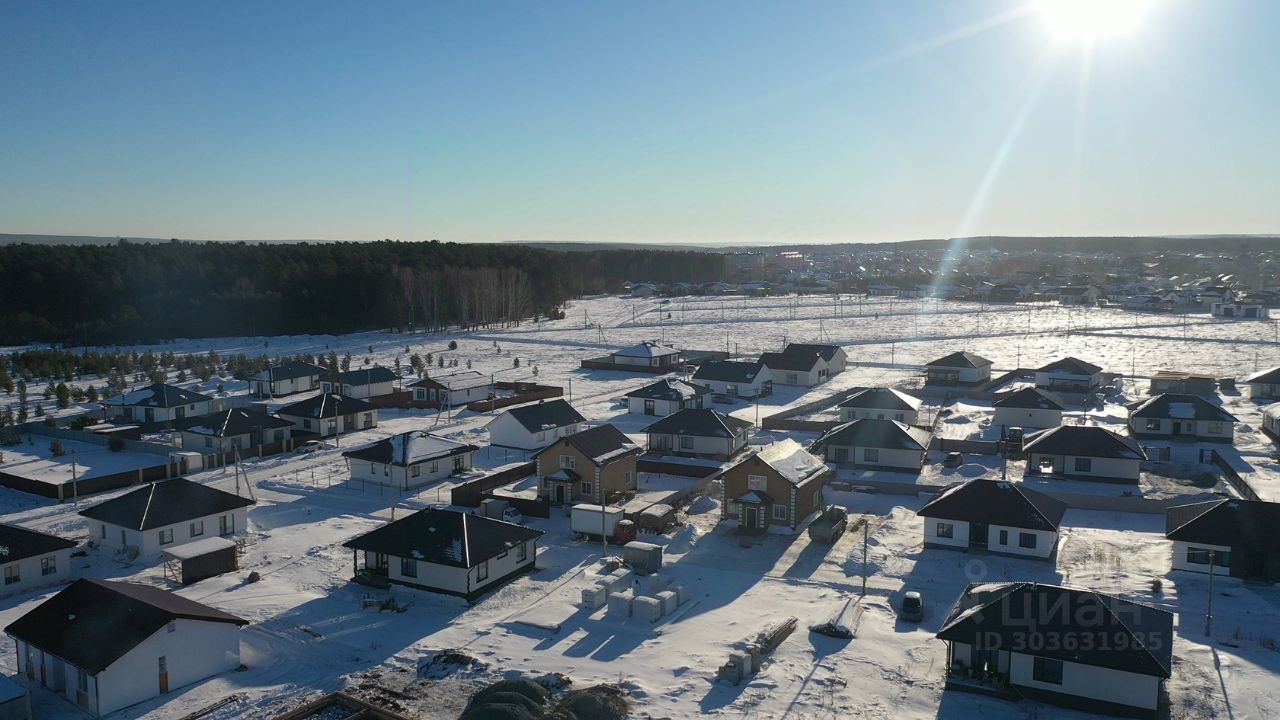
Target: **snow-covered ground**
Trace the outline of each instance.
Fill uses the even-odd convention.
[[[1057,564],[922,549],[916,497],[832,492],[831,497],[870,519],[866,610],[855,640],[841,641],[809,634],[804,628],[825,618],[862,585],[862,535],[848,534],[833,547],[811,544],[806,536],[769,535],[747,548],[719,524],[714,492],[692,505],[689,524],[658,541],[667,547],[665,574],[692,590],[691,604],[678,618],[653,626],[635,619],[623,622],[573,607],[580,587],[599,564],[600,548],[573,540],[563,516],[529,522],[544,531],[537,570],[475,604],[399,588],[391,593],[410,607],[403,613],[362,610],[360,600],[376,591],[349,584],[353,558],[340,544],[408,511],[448,499],[448,482],[410,495],[346,482],[341,450],[412,429],[426,429],[485,446],[490,413],[414,411],[381,411],[379,427],[346,436],[317,453],[244,462],[259,504],[250,509],[251,532],[241,571],[175,591],[251,620],[242,634],[245,671],[226,674],[120,713],[120,717],[170,718],[199,709],[233,693],[241,699],[207,717],[270,717],[311,694],[353,684],[372,692],[385,687],[424,717],[457,717],[469,682],[487,681],[506,673],[567,673],[579,684],[618,682],[631,690],[641,716],[667,719],[703,716],[923,718],[1083,718],[1084,714],[942,691],[944,647],[933,637],[951,601],[971,579],[1031,579],[1084,585],[1165,606],[1177,615],[1176,668],[1169,686],[1174,718],[1269,718],[1280,712],[1279,657],[1269,621],[1280,607],[1280,591],[1216,579],[1213,637],[1204,637],[1205,578],[1171,571],[1161,516],[1070,510]],[[640,300],[600,297],[574,303],[564,320],[438,336],[369,333],[339,337],[247,338],[179,341],[151,349],[228,354],[353,353],[353,364],[407,365],[410,352],[440,354],[501,380],[531,380],[570,388],[574,406],[592,422],[612,422],[639,442],[651,418],[628,414],[615,400],[654,377],[579,369],[579,360],[643,340],[662,340],[680,347],[750,353],[777,349],[787,340],[844,344],[854,365],[825,385],[811,389],[781,387],[762,402],[720,406],[749,421],[854,386],[919,384],[919,364],[958,349],[992,358],[998,372],[1074,355],[1125,375],[1125,398],[1145,394],[1145,376],[1161,368],[1237,377],[1280,363],[1273,322],[1213,322],[1206,316],[1140,315],[1108,310],[808,297],[802,298]],[[782,644],[759,675],[738,688],[713,682],[731,648],[769,622],[793,614],[802,628]],[[1280,496],[1280,471],[1268,456],[1275,448],[1260,431],[1259,405],[1241,396],[1226,396],[1223,404],[1239,418],[1236,453],[1258,486]],[[3,520],[83,539],[87,532],[74,507],[0,489]],[[79,574],[167,585],[158,566],[123,561],[91,550],[76,562]],[[461,649],[487,665],[462,679],[420,680],[418,661],[448,647]],[[965,402],[942,427],[947,437],[988,437],[991,430],[983,405]],[[928,612],[919,625],[897,621],[893,609],[907,588],[924,592]],[[0,600],[0,624],[8,624],[52,593],[45,591]],[[71,704],[40,691],[35,706],[40,718],[79,718]],[[492,469],[523,459],[519,453],[487,448],[475,455],[478,468]],[[1090,421],[1120,429],[1124,409],[1114,402],[1089,413]],[[231,470],[214,470],[193,478],[229,490],[236,486]],[[0,638],[0,671],[15,672],[13,642]],[[957,475],[930,465],[919,482],[953,482]],[[560,623],[560,633],[537,629],[519,620]],[[792,435],[757,431],[755,445]],[[251,569],[263,575],[257,584],[243,581]],[[1151,579],[1163,579],[1162,592],[1151,594]],[[228,392],[244,392],[243,385],[227,381]]]

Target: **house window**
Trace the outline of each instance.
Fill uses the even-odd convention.
[[[1077,472],[1091,472],[1092,466],[1092,458],[1074,458],[1074,470]]]
[[[465,468],[466,455],[457,455],[453,457],[453,471],[459,471]]]
[[[632,471],[629,470],[624,472],[624,483],[627,487],[633,485],[634,481],[633,475]]]
[[[517,554],[517,558],[518,562],[524,562],[527,558],[527,547],[526,543],[521,542],[516,548]]]
[[[204,442],[205,440],[205,447],[208,448],[212,448],[213,445],[212,438],[209,437],[205,437]]]
[[[417,561],[413,558],[401,558],[401,576],[417,578]]]
[[[1209,433],[1214,434],[1222,434],[1224,430],[1224,424],[1221,422],[1210,422],[1208,428]]]
[[[77,669],[77,688],[80,693],[88,693],[88,674],[82,669]]]
[[[687,436],[681,436],[681,449],[692,449],[694,446],[694,437],[685,435]]]
[[[389,477],[390,464],[387,464],[382,466],[384,475]]]
[[[775,504],[773,507],[773,518],[776,520],[787,520],[787,506],[779,504]]]
[[[477,567],[477,581],[483,581],[488,579],[489,573],[488,561],[487,560],[480,563]]]
[[[107,536],[107,528],[105,523],[100,524],[100,539],[105,540]]]
[[[1160,428],[1160,419],[1147,419],[1145,423],[1145,429],[1149,431],[1158,431]]]
[[[798,375],[795,373],[788,373],[786,376],[788,384],[792,384],[793,385],[798,384]]]
[[[191,522],[190,525],[190,537],[198,537],[204,534],[204,525],[203,520]]]
[[[1036,534],[1023,532],[1019,534],[1019,547],[1026,549],[1035,549],[1037,546],[1037,538]]]
[[[337,418],[328,420],[327,427],[330,432],[336,433],[337,429]]]
[[[572,455],[565,455],[563,454],[559,456],[560,462],[559,467],[563,469],[576,469],[576,456]]]
[[[537,441],[541,442],[546,440],[546,435],[545,431],[540,431],[537,435]]]
[[[954,527],[952,523],[937,522],[935,535],[940,538],[953,538],[954,531]]]
[[[879,458],[878,453],[878,449],[872,448],[864,448],[863,457],[863,462],[872,462],[870,463],[878,462]]]
[[[411,472],[411,476],[416,478],[420,476],[421,472],[421,466],[416,464],[412,466]]]
[[[42,576],[47,576],[55,574],[57,573],[56,564],[56,556],[50,556],[41,559],[41,572]]]
[[[592,484],[589,482],[582,482],[580,490],[582,495],[589,496],[592,494]]]
[[[999,545],[1008,545],[1008,530],[999,530]]]
[[[1208,565],[1210,561],[1210,550],[1204,548],[1188,547],[1187,552],[1186,559],[1189,564]],[[1221,567],[1228,567],[1230,562],[1230,551],[1213,551],[1213,565]]]
[[[429,468],[429,472],[433,474],[438,472],[439,464],[438,460],[430,462]]]
[[[171,529],[163,529],[159,531],[159,544],[164,545],[173,543],[173,530]]]
[[[760,475],[748,475],[747,482],[747,486],[749,490],[764,491],[767,489],[767,480],[766,476]]]
[[[1060,660],[1039,657],[1035,657],[1033,661],[1033,680],[1045,683],[1061,685],[1063,680],[1063,662]]]
[[[15,584],[21,581],[20,570],[19,566],[15,564],[15,565],[4,567],[4,585],[10,585]]]

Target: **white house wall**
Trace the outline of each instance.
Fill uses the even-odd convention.
[[[1018,528],[1007,526],[990,525],[988,532],[988,551],[1004,554],[1036,558],[1048,558],[1056,547],[1058,536],[1056,532],[1040,530]],[[1036,536],[1036,548],[1024,548],[1020,546],[1020,536],[1023,532]],[[1006,545],[999,543],[1000,531],[1006,531],[1008,536]]]
[[[71,566],[71,553],[75,548],[66,548],[54,552],[31,557],[12,562],[0,563],[0,578],[5,569],[17,567],[19,578],[18,582],[0,586],[0,598],[21,593],[33,588],[65,583],[72,579]],[[42,561],[46,558],[52,558],[54,563],[54,572],[48,575],[42,575]]]
[[[1160,683],[1159,678],[1128,672],[1063,661],[1062,684],[1045,683],[1033,679],[1034,656],[1020,653],[1010,653],[1009,681],[1014,684],[1041,690],[1153,710],[1156,706]]]
[[[863,451],[869,448],[834,445],[827,445],[825,451],[825,460],[835,462],[835,451],[839,448],[844,448],[848,453],[847,460],[840,462],[844,465],[851,465],[900,468],[914,472],[920,470],[923,465],[925,453],[923,451],[879,448],[870,448],[878,451],[878,461],[868,462],[863,460]]]
[[[969,529],[969,523],[965,521],[951,520],[924,517],[924,541],[926,545],[939,546],[951,548],[964,549],[968,547]],[[938,523],[948,524],[952,526],[952,538],[944,537],[937,534]]]
[[[1187,552],[1189,548],[1194,548],[1219,552],[1229,552],[1231,547],[1201,543],[1190,543],[1183,541],[1173,541],[1171,564],[1171,569],[1208,574],[1210,565],[1206,564],[1191,563],[1187,561]],[[1214,565],[1214,575],[1229,575],[1229,568],[1222,565]]]
[[[164,626],[98,675],[98,698],[100,714],[107,714],[159,695],[159,657],[166,657],[169,692],[220,673],[233,670],[240,665],[239,629],[235,624],[182,619],[177,619],[172,633]]]
[[[417,576],[403,575],[401,558],[388,555],[388,578],[397,582],[425,587],[459,595],[465,595],[485,588],[518,569],[532,565],[536,559],[536,540],[525,541],[525,558],[520,561],[517,548],[510,548],[504,557],[495,557],[488,560],[488,578],[482,581],[478,579],[479,567],[461,568],[416,560]],[[365,552],[365,567],[374,567],[373,553]]]
[[[1184,429],[1188,423],[1192,423],[1192,432],[1181,432],[1175,435],[1173,431],[1174,419],[1164,418],[1152,418],[1132,417],[1129,422],[1131,430],[1136,434],[1151,436],[1155,435],[1172,438],[1190,438],[1230,442],[1233,438],[1234,423],[1229,421],[1220,422],[1201,420],[1190,421],[1186,420],[1176,420]],[[1153,429],[1148,427],[1148,420],[1154,420],[1156,425]],[[1212,426],[1218,423],[1223,427],[1216,432]]]
[[[555,442],[562,437],[577,432],[578,424],[557,428],[550,428],[539,433],[531,433],[508,413],[501,415],[488,425],[490,436],[490,445],[530,451],[540,449]]]
[[[650,416],[659,417],[665,417],[683,409],[680,401],[676,401],[656,399],[651,401],[654,403],[654,413]],[[628,399],[628,412],[636,414],[645,414],[644,409],[646,400],[641,398],[632,397]]]
[[[693,379],[689,382],[710,388],[712,392],[719,394],[747,398],[757,397],[762,391],[763,384],[767,381],[772,381],[772,377],[767,374],[767,368],[760,371],[752,383],[734,383],[716,380]],[[730,386],[736,386],[736,394],[728,392]]]
[[[449,477],[455,472],[454,468],[455,458],[462,458],[461,471],[472,467],[472,451],[457,455],[445,457],[432,461],[425,461],[412,466],[377,463],[354,459],[350,460],[350,476],[352,481],[369,483],[398,488],[412,488],[435,482]],[[419,474],[415,477],[411,469],[415,466],[419,468]],[[434,462],[436,468],[434,472],[430,470]]]
[[[727,457],[735,453],[746,445],[745,434],[735,438],[731,438],[679,435],[649,434],[649,451],[656,453],[679,453]],[[691,439],[692,447],[683,446],[682,439]],[[657,449],[665,439],[666,449]]]
[[[161,407],[123,406],[120,410],[122,416],[142,422],[168,422],[179,418],[178,413],[179,408],[183,409],[182,419],[188,419],[211,413],[214,409],[212,401],[199,401],[199,402],[167,408]],[[147,420],[147,410],[152,411],[152,418]]]
[[[90,540],[100,547],[111,551],[120,552],[129,547],[139,548],[139,555],[144,557],[158,554],[164,550],[197,540],[218,536],[220,532],[220,517],[227,516],[233,519],[233,534],[243,534],[247,528],[247,508],[238,508],[227,512],[215,514],[169,526],[141,531],[130,529],[96,520],[89,520]],[[173,530],[173,542],[160,545],[160,533],[164,530]],[[193,522],[203,522],[203,534],[191,536],[190,527]],[[120,542],[122,530],[124,534],[124,543]]]
[[[1084,479],[1092,478],[1134,481],[1140,480],[1140,460],[1135,459],[1109,458],[1086,458],[1092,461],[1090,472],[1075,470],[1076,456],[1051,455],[1033,452],[1030,459],[1036,469],[1040,466],[1043,459],[1053,460],[1053,474],[1077,477]]]
[[[919,416],[918,410],[892,410],[871,408],[841,407],[841,418],[843,422],[850,422],[857,419],[884,419],[893,420],[910,425],[918,424]]]
[[[1061,425],[1062,410],[999,407],[995,409],[994,420],[995,425],[1009,427],[1053,428]]]

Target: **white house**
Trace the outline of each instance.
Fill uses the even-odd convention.
[[[1250,397],[1256,399],[1267,399],[1280,398],[1280,366],[1254,374],[1245,380],[1250,389]]]
[[[543,533],[532,528],[459,511],[429,508],[406,516],[347,542],[343,546],[353,550],[354,571],[359,579],[362,574],[394,583],[441,593],[460,596],[471,600],[534,568],[537,554],[537,540]]]
[[[1264,431],[1268,432],[1276,439],[1280,439],[1280,402],[1265,406],[1262,410],[1263,423],[1262,424]]]
[[[283,407],[278,412],[279,416],[293,423],[294,427],[317,434],[321,437],[331,437],[354,431],[376,427],[378,420],[378,409],[366,401],[337,394],[324,393]]]
[[[760,361],[770,370],[774,384],[810,387],[824,382],[845,369],[847,362],[847,355],[843,349],[834,345],[795,343],[789,343],[782,352],[761,354]]]
[[[1098,300],[1104,296],[1102,290],[1095,286],[1079,286],[1075,287],[1061,287],[1056,292],[1057,301],[1062,305],[1082,305],[1089,306],[1096,305]]]
[[[862,418],[838,426],[828,431],[814,444],[813,451],[822,451],[825,461],[840,465],[919,472],[923,465],[930,441],[930,434],[927,430],[888,419]]]
[[[846,422],[864,418],[887,419],[910,425],[918,424],[921,400],[912,396],[892,388],[869,388],[853,394],[838,405],[841,421]]]
[[[1140,438],[1180,439],[1232,443],[1236,417],[1198,395],[1165,393],[1127,404],[1130,435]]]
[[[240,666],[239,629],[248,621],[153,586],[102,580],[79,579],[6,627],[5,632],[15,641],[18,670],[28,682],[59,695],[93,717],[102,717]]]
[[[747,446],[749,430],[753,423],[707,409],[685,409],[672,414],[642,429],[647,435],[648,452],[656,454],[669,454],[716,459],[723,461],[731,458]]]
[[[494,384],[492,378],[475,371],[463,371],[436,377],[425,378],[412,384],[413,400],[434,403],[441,407],[451,407],[465,405],[471,402],[487,400],[494,394]]]
[[[1019,696],[1091,712],[1147,718],[1158,718],[1164,680],[1171,676],[1174,637],[1172,612],[1094,591],[1028,582],[985,582],[972,583],[957,599],[936,637],[947,642],[947,690],[992,694],[992,688],[1012,687]]]
[[[924,519],[924,546],[966,550],[973,548],[1006,555],[1046,559],[1052,556],[1057,546],[1060,524],[1067,507],[1065,503],[1015,483],[979,478],[945,490],[916,513]]]
[[[1066,357],[1037,369],[1035,373],[1035,387],[1055,392],[1089,393],[1098,391],[1102,384],[1102,371],[1100,367],[1073,357]]]
[[[1086,480],[1137,482],[1140,478],[1140,464],[1148,458],[1138,442],[1100,427],[1068,425],[1049,429],[1025,436],[1023,449],[1027,457],[1026,475],[1055,475]]]
[[[507,448],[529,451],[540,449],[562,437],[577,432],[580,424],[585,423],[585,418],[563,399],[555,399],[511,408],[488,423],[487,427],[490,437],[490,445]]]
[[[351,481],[376,484],[405,490],[423,486],[459,473],[471,468],[474,453],[480,449],[476,446],[456,441],[424,431],[411,431],[398,434],[369,445],[342,453],[348,459]]]
[[[666,416],[683,409],[699,409],[703,407],[706,395],[711,393],[710,388],[673,378],[665,378],[626,394],[628,405],[628,412],[647,415]]]
[[[274,445],[287,446],[292,435],[293,422],[283,418],[244,408],[234,408],[190,419],[179,427],[181,447],[186,450],[209,454],[250,450],[263,445]]]
[[[277,365],[250,376],[249,381],[251,395],[258,397],[280,396],[315,390],[319,388],[320,377],[327,373],[326,369],[311,363],[294,360]]]
[[[611,354],[612,362],[617,365],[635,366],[653,368],[677,368],[682,361],[681,352],[673,348],[650,341],[645,341],[636,345],[621,349]]]
[[[141,389],[108,398],[101,402],[114,412],[114,416],[146,423],[163,423],[208,414],[216,409],[214,398],[195,392],[164,383],[157,383]]]
[[[117,552],[146,557],[157,555],[164,549],[211,536],[230,536],[247,531],[247,508],[255,503],[251,500],[182,478],[153,482],[115,498],[82,510],[79,514],[87,519],[90,544]]]
[[[732,361],[709,361],[701,365],[691,377],[692,383],[708,387],[712,392],[730,397],[755,398],[767,396],[772,393],[773,375],[769,368],[759,361],[754,362]]]
[[[991,377],[991,361],[966,351],[958,351],[926,363],[926,383],[940,385],[976,385],[988,382]]]
[[[1061,399],[1049,392],[1036,388],[1028,387],[1015,391],[1002,394],[993,402],[994,412],[994,424],[998,426],[1029,428],[1049,428],[1061,425],[1064,406]]]
[[[1265,582],[1280,581],[1280,535],[1275,531],[1280,525],[1280,503],[1224,498],[1210,501],[1171,507],[1166,510],[1166,537],[1173,542],[1172,569],[1208,574],[1212,566],[1213,573]]]
[[[1215,317],[1234,319],[1269,319],[1269,310],[1260,304],[1227,302],[1212,302],[1211,307],[1211,315]]]
[[[74,541],[10,524],[0,524],[0,570],[3,574],[3,583],[0,587],[0,598],[21,593],[33,588],[66,582],[71,576],[71,551],[78,544]]]
[[[364,399],[388,395],[394,391],[401,378],[391,369],[377,365],[363,368],[341,372],[333,379],[321,380],[321,393],[344,395],[351,398]]]

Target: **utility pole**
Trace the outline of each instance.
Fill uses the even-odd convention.
[[[1209,552],[1209,575],[1207,599],[1206,617],[1205,636],[1207,637],[1211,634],[1212,620],[1212,598],[1213,586],[1214,568],[1216,557],[1216,551],[1211,549]]]
[[[72,456],[73,488],[73,506],[78,509],[78,480],[77,465],[75,457],[76,456],[76,452],[73,448],[71,452]]]
[[[869,523],[864,516],[863,528],[862,567],[862,596],[865,597],[867,590],[868,564]]]

